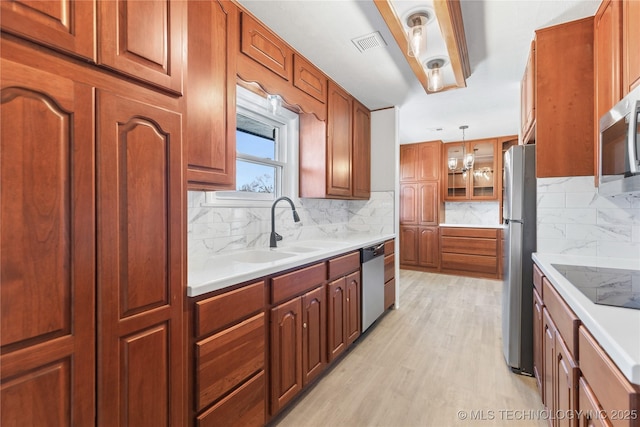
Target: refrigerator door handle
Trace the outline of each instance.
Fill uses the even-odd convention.
[[[509,219],[505,219],[505,224],[514,223],[524,224],[524,221],[522,220]]]

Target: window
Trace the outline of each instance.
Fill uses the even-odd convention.
[[[260,205],[271,202],[282,195],[293,196],[297,195],[297,178],[298,130],[298,115],[284,108],[275,114],[271,112],[267,100],[241,87],[237,87],[236,162],[236,191],[219,191],[208,194],[207,201],[217,205],[228,205],[239,206]]]

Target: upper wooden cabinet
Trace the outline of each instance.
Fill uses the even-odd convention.
[[[440,164],[441,156],[440,152],[442,144],[442,141],[434,141],[415,144],[400,145],[400,182],[409,182],[435,180],[439,180],[440,176]]]
[[[328,81],[326,76],[308,61],[298,54],[294,54],[294,69],[293,82],[294,86],[315,98],[320,102],[325,103],[327,99],[327,87]]]
[[[636,0],[623,0],[623,44],[624,92],[625,95],[640,84],[640,25],[637,24],[640,22],[640,2]]]
[[[594,29],[593,16],[536,31],[535,50],[535,113],[536,171],[536,177],[590,176],[594,174],[594,100],[593,45]]]
[[[532,137],[535,141],[535,66],[535,41],[532,41],[530,51],[525,70],[524,76],[521,83],[521,132],[522,138],[525,143],[529,141]]]
[[[180,0],[153,0],[149,1],[98,1],[98,63],[128,76],[169,90],[176,93],[182,93],[183,61],[183,36],[186,32],[184,26],[184,15],[187,3]]]
[[[3,31],[7,31],[41,44],[95,62],[96,57],[95,52],[95,2],[91,0],[83,1],[57,0],[55,1],[4,1],[0,3],[0,21]]]
[[[190,189],[235,189],[235,153],[236,115],[235,107],[236,85],[236,59],[238,47],[238,9],[232,2],[202,1],[191,1],[186,3],[188,10],[188,78],[186,82],[186,120],[185,131],[187,146],[187,180]]]
[[[352,138],[353,150],[352,173],[352,194],[353,198],[362,199],[370,199],[371,177],[371,129],[370,112],[366,107],[356,100],[353,101],[353,119]]]
[[[255,19],[249,13],[241,12],[241,51],[279,76],[288,81],[292,80],[293,74],[293,51],[286,43]]]
[[[502,152],[498,150],[497,139],[493,138],[445,144],[443,150],[443,174],[445,178],[443,182],[443,199],[451,201],[492,200],[497,200],[500,194],[499,187],[500,182],[499,177],[501,172],[498,167],[498,157]],[[473,153],[473,164],[465,164],[465,158]]]
[[[344,90],[329,80],[328,105],[328,118],[326,124],[310,114],[301,114],[300,119],[300,197],[322,198],[367,199],[370,195],[370,118],[369,111]]]

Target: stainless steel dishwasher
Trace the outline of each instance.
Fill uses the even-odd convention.
[[[362,332],[366,331],[378,318],[384,311],[384,242],[361,249],[362,279]]]

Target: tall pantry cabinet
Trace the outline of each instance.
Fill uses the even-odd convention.
[[[59,2],[2,2],[1,68],[0,72],[2,136],[0,144],[0,297],[2,305],[0,315],[0,425],[182,425],[184,395],[183,378],[183,185],[181,91],[184,2],[159,0],[146,2]],[[116,34],[109,32],[115,28],[127,28]]]

